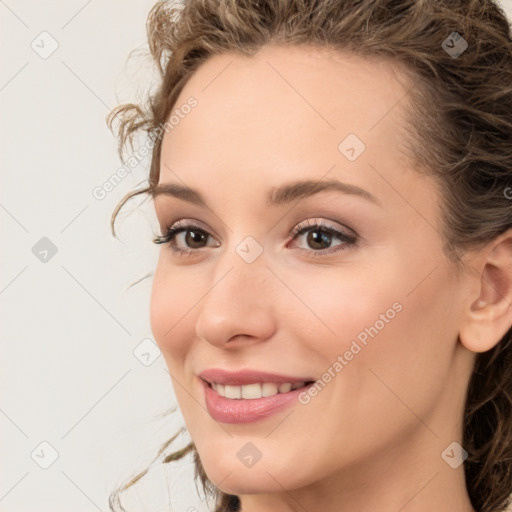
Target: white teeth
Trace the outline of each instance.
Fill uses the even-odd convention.
[[[279,386],[279,392],[281,393],[285,393],[290,391],[292,387],[292,384],[290,383],[284,383]]]
[[[251,384],[242,386],[241,389],[241,394],[242,398],[247,399],[252,399],[261,398],[261,388],[260,384],[256,383],[255,384]]]
[[[242,388],[238,386],[235,386],[225,385],[225,397],[233,399],[240,399],[242,396]]]
[[[298,382],[294,383],[284,383],[280,384],[270,383],[256,383],[240,386],[225,385],[213,383],[211,385],[214,390],[221,396],[232,399],[256,399],[273,396],[279,393],[286,393],[304,386],[306,382]]]
[[[263,383],[261,386],[261,396],[263,397],[267,397],[272,396],[278,394],[279,390],[277,385],[272,383]]]

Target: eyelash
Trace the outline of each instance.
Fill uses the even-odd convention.
[[[330,225],[320,222],[314,222],[310,224],[308,220],[297,225],[291,232],[292,240],[309,231],[313,231],[317,230],[330,235],[344,243],[338,245],[336,250],[326,249],[320,250],[300,249],[310,254],[314,257],[320,257],[343,251],[355,245],[357,241],[357,236],[350,235]],[[167,228],[164,235],[157,236],[153,239],[153,243],[158,244],[163,244],[168,243],[174,253],[179,256],[186,255],[187,256],[204,248],[196,249],[181,249],[175,246],[174,239],[179,233],[187,231],[198,231],[203,234],[209,235],[206,231],[194,224],[183,224],[179,221]]]

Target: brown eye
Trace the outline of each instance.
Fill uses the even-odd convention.
[[[196,249],[203,247],[202,243],[206,243],[208,236],[208,234],[203,231],[194,229],[185,229],[181,232],[185,233],[184,241],[185,239],[185,245],[187,248]]]
[[[333,235],[323,230],[317,229],[309,230],[306,240],[309,247],[313,249],[320,250],[328,248],[332,242]]]
[[[324,224],[320,222],[316,223],[309,223],[307,222],[297,226],[293,231],[293,240],[300,239],[303,235],[307,235],[303,239],[305,243],[305,247],[298,247],[301,249],[315,256],[320,256],[334,253],[346,249],[356,244],[357,236],[346,233],[333,226]],[[331,246],[335,248],[330,250]],[[339,242],[333,245],[334,242]]]
[[[179,255],[184,254],[191,254],[207,246],[209,237],[213,239],[210,234],[203,229],[195,225],[191,224],[188,225],[179,221],[165,230],[165,234],[161,236],[156,236],[153,240],[154,243],[159,244],[168,244],[175,253]],[[215,247],[221,245],[217,242],[212,245]]]

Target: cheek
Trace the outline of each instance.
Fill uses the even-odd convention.
[[[172,359],[182,359],[185,355],[189,344],[184,342],[187,338],[183,334],[188,327],[189,321],[187,316],[193,306],[201,298],[200,289],[195,287],[186,273],[171,269],[165,264],[164,256],[161,254],[156,268],[152,285],[150,305],[150,324],[155,340],[168,364],[172,363]]]
[[[416,418],[408,413],[408,408],[424,419],[428,417],[446,390],[446,384],[449,380],[457,338],[457,324],[449,273],[439,269],[413,291],[409,282],[404,282],[403,286],[393,281],[386,286],[381,285],[373,298],[364,300],[357,306],[348,305],[347,318],[359,316],[360,323],[349,319],[350,336],[344,340],[345,347],[354,340],[362,349],[355,355],[351,361],[343,371],[345,378],[337,391],[341,403],[357,398],[353,403],[359,418],[367,418],[368,424],[363,427],[359,424],[357,428],[368,429],[366,435],[371,436],[373,431],[371,425],[380,423],[382,431],[392,435],[408,425],[412,428],[416,425]]]
[[[297,328],[298,337],[306,343],[310,338],[312,348],[322,352],[331,359],[349,349],[353,340],[358,340],[362,346],[376,330],[380,332],[399,315],[402,308],[399,303],[400,295],[390,283],[377,283],[374,275],[359,273],[357,271],[329,268],[327,272],[313,273],[307,278],[290,275],[287,284],[297,297],[288,297],[288,306],[284,311],[296,310],[293,323]],[[289,318],[287,328],[292,327]]]
[[[358,397],[358,406],[363,415],[380,408],[373,398],[382,404],[397,398],[378,379],[377,374],[397,395],[402,393],[424,410],[435,394],[441,392],[442,386],[448,377],[452,356],[457,340],[456,299],[449,270],[439,265],[435,272],[422,282],[425,273],[422,266],[402,261],[402,265],[395,262],[385,267],[371,270],[326,272],[313,278],[301,279],[289,277],[288,284],[307,306],[295,299],[289,302],[296,311],[293,321],[296,341],[304,346],[315,364],[314,369],[334,383],[341,404],[350,402],[354,396]],[[292,316],[284,320],[289,327]],[[331,378],[325,373],[335,374],[337,378]]]
[[[380,273],[372,272],[373,280],[353,272],[314,279],[312,283],[297,280],[289,284],[322,321],[301,304],[296,307],[301,311],[295,333],[296,341],[307,347],[305,353],[324,383],[318,394],[313,396],[303,411],[324,411],[316,420],[314,414],[310,414],[307,421],[312,425],[310,430],[321,429],[328,439],[340,439],[327,447],[319,441],[309,450],[302,450],[302,456],[316,457],[315,451],[326,450],[325,457],[334,467],[338,463],[331,453],[336,453],[340,460],[355,460],[384,443],[400,442],[401,435],[418,427],[418,420],[411,410],[421,418],[428,418],[445,391],[450,372],[457,333],[456,316],[449,272],[439,269],[412,292],[414,279],[396,279],[403,274],[403,265],[384,274],[383,267]],[[410,268],[411,275],[421,274],[421,270]],[[347,437],[353,440],[349,447],[346,442]]]

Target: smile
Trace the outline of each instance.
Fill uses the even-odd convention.
[[[290,406],[298,403],[300,394],[304,392],[314,381],[303,381],[292,383],[253,383],[239,386],[234,385],[210,383],[202,379],[206,408],[211,418],[218,422],[232,424],[241,424],[259,421],[263,420]]]
[[[212,382],[209,384],[212,389],[221,396],[230,399],[259,399],[269,397],[280,394],[288,393],[288,392],[303,388],[308,384],[313,382],[303,382],[285,383],[273,383],[269,382],[261,383],[256,383],[239,386],[233,385],[225,385]]]

